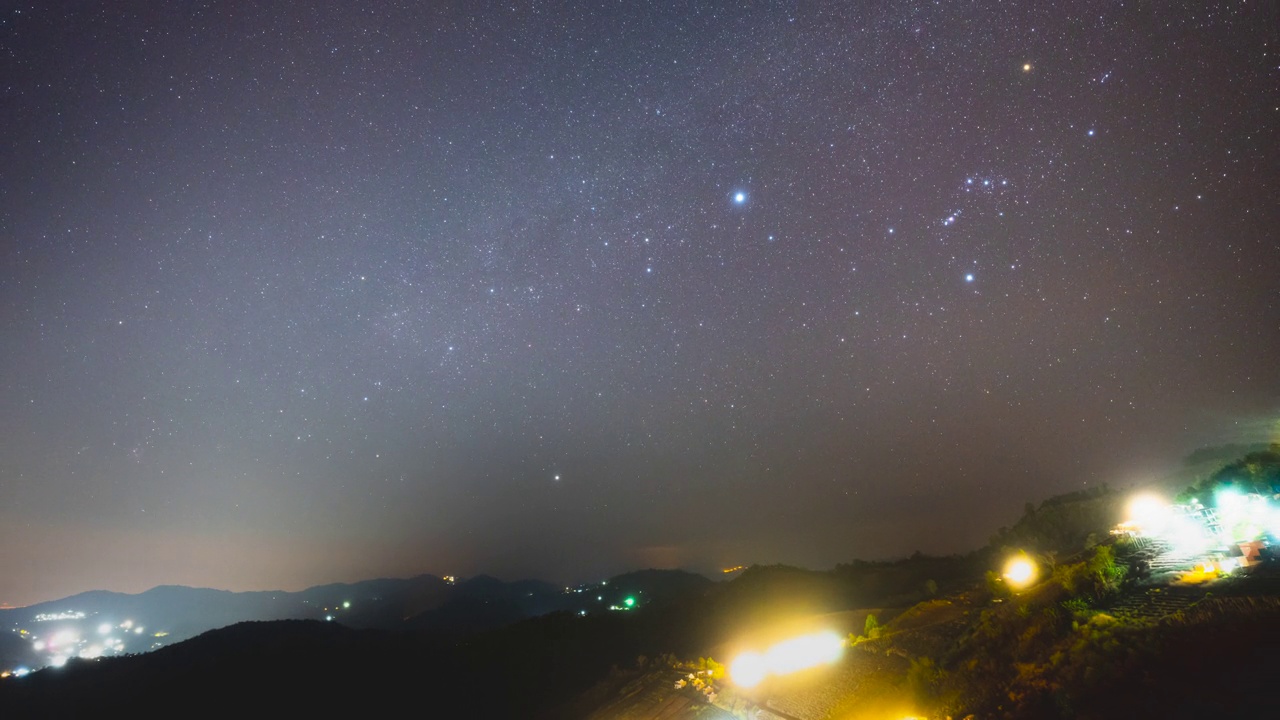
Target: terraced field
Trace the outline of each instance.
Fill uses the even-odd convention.
[[[1140,619],[1157,620],[1186,609],[1205,597],[1207,590],[1205,586],[1185,587],[1169,585],[1165,586],[1141,588],[1128,593],[1106,610],[1109,614],[1125,619],[1136,620]]]
[[[685,674],[680,671],[665,669],[661,671],[650,672],[629,680],[619,687],[601,688],[608,691],[608,697],[600,701],[595,710],[586,716],[589,720],[731,720],[734,716],[712,705],[700,694],[690,688],[676,689],[674,685]]]

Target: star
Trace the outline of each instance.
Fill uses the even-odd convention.
[[[737,191],[733,196],[733,200],[734,204],[741,205],[745,203],[747,199],[746,193],[742,191]]]
[[[975,277],[972,273],[965,275],[965,281],[969,283],[970,283],[974,281]]]

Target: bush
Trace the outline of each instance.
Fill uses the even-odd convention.
[[[928,705],[937,696],[944,674],[931,657],[924,656],[911,660],[907,676],[908,685],[916,702],[923,706]]]

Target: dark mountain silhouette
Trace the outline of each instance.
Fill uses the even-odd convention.
[[[636,595],[645,603],[664,603],[694,595],[699,595],[708,591],[715,584],[701,575],[679,570],[659,570],[649,569],[627,573],[610,579],[609,586],[622,595]]]
[[[560,612],[465,636],[414,631],[360,630],[320,621],[283,621],[240,623],[143,655],[70,661],[67,665],[0,682],[0,715],[7,717],[78,717],[100,712],[103,707],[123,707],[142,717],[198,713],[205,716],[269,714],[372,717],[402,713],[408,707],[427,717],[560,718],[559,706],[607,675],[611,667],[631,665],[639,654],[652,653],[674,641],[677,630],[659,615],[616,612],[584,617]]]
[[[558,611],[578,611],[583,605],[583,595],[537,580],[504,581],[484,574],[451,584],[436,576],[424,575],[405,579],[384,578],[354,583],[328,584],[296,592],[274,591],[235,592],[178,586],[160,586],[138,594],[93,591],[21,608],[0,610],[0,631],[6,642],[0,645],[0,669],[26,666],[34,669],[51,663],[55,653],[33,653],[31,638],[70,628],[91,641],[113,636],[124,640],[124,653],[144,652],[188,639],[217,628],[248,621],[295,620],[334,621],[350,628],[424,631],[455,636],[499,628],[521,620]],[[648,579],[626,584],[656,596],[675,596],[679,587],[711,584],[703,577],[675,571],[651,571],[634,576]],[[101,626],[111,626],[110,633],[98,633]],[[30,633],[25,639],[17,634],[23,629]],[[130,621],[128,629],[118,626]]]

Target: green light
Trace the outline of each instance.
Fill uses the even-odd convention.
[[[624,601],[624,605],[629,608],[634,606],[636,601],[634,597],[627,597]]]

